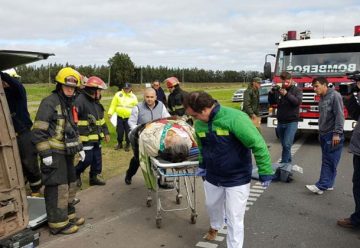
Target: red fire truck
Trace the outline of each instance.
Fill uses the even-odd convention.
[[[318,124],[319,113],[318,104],[319,98],[315,93],[311,84],[313,78],[320,76],[326,77],[330,83],[330,87],[334,87],[343,95],[350,94],[347,89],[354,83],[348,79],[346,74],[355,72],[360,70],[360,26],[355,26],[354,36],[348,37],[325,38],[311,39],[309,31],[302,32],[297,38],[296,31],[289,31],[283,35],[282,41],[276,44],[278,47],[277,54],[269,54],[265,56],[264,77],[271,79],[274,84],[282,83],[279,76],[282,71],[287,71],[291,73],[298,87],[302,89],[303,93],[302,103],[300,107],[300,120],[298,126],[299,130],[318,130]],[[272,105],[269,111],[270,115],[267,120],[267,127],[277,127],[276,110],[276,105]],[[345,107],[344,111],[345,117],[344,131],[351,131],[357,122],[348,118],[348,113]],[[269,55],[276,57],[275,64],[275,69],[273,75],[271,71],[271,63],[266,60]]]

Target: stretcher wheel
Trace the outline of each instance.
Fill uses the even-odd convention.
[[[151,207],[152,205],[152,200],[153,199],[149,198],[146,200],[146,205],[147,207]]]
[[[162,219],[160,218],[156,218],[156,224],[157,228],[161,228]]]
[[[191,224],[196,224],[197,216],[197,214],[196,213],[192,213],[191,216]]]
[[[179,194],[176,196],[176,204],[180,205],[181,204],[182,196],[183,195]]]

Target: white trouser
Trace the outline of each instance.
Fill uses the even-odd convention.
[[[210,224],[213,229],[220,230],[224,224],[225,214],[227,219],[227,248],[242,248],[243,244],[244,236],[244,215],[245,213],[247,200],[249,196],[250,190],[250,183],[243,185],[239,186],[229,187],[216,186],[206,181],[204,183],[204,188],[206,200],[206,205],[207,209],[210,219]]]

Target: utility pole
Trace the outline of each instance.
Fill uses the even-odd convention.
[[[109,63],[108,76],[108,87],[110,87],[110,83],[111,73],[111,63]]]
[[[50,67],[50,63],[48,63],[48,83],[50,88],[51,82],[51,74]]]
[[[140,83],[142,86],[143,82],[143,70],[141,65],[140,78]]]

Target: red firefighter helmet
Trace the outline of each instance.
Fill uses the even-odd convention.
[[[165,78],[164,83],[166,83],[167,88],[173,88],[174,86],[179,84],[179,80],[175,77],[170,77],[166,79]]]
[[[92,77],[89,77],[84,85],[85,87],[98,88],[103,90],[107,89],[107,86],[103,80],[98,77],[94,76],[90,76]]]

